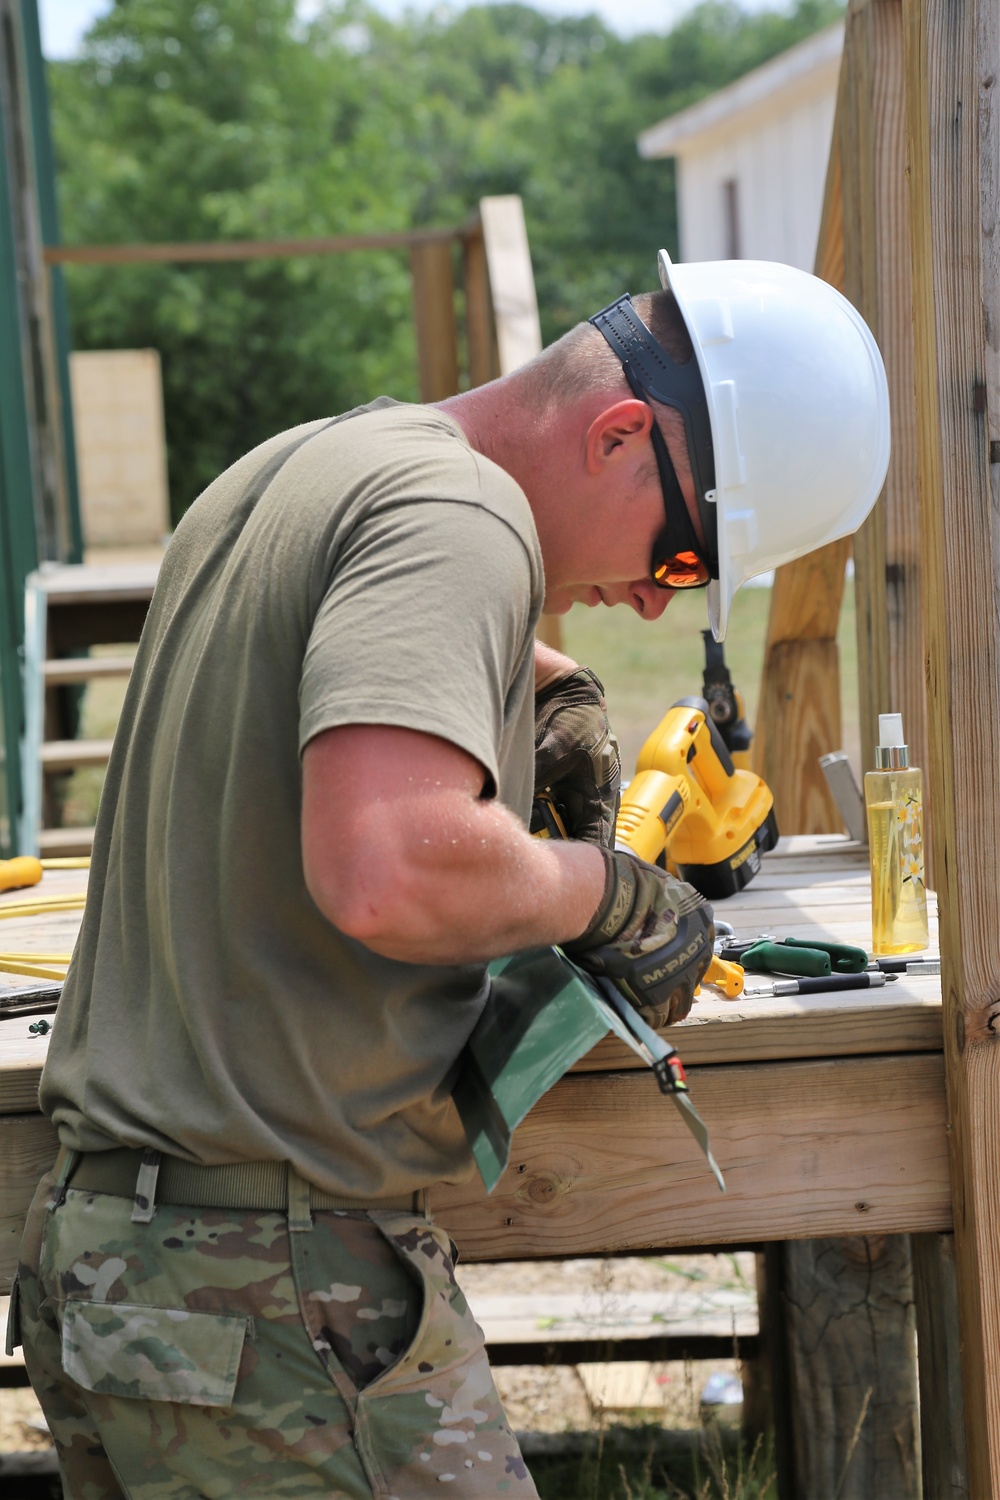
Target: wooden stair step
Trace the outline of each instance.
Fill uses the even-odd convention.
[[[117,655],[113,656],[47,660],[42,667],[46,686],[86,682],[101,678],[129,676],[135,660],[132,656]]]
[[[69,827],[67,828],[45,828],[38,831],[38,853],[40,858],[78,857],[89,856],[93,849],[94,827]]]
[[[128,600],[149,601],[153,593],[159,569],[159,562],[105,565],[77,564],[47,565],[31,576],[29,583],[45,592],[49,608],[82,604],[92,604]]]
[[[109,760],[113,743],[113,739],[87,740],[86,739],[46,741],[41,747],[41,763],[44,772],[51,773],[66,771],[84,767],[105,766]]]

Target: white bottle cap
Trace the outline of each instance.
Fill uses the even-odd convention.
[[[879,714],[879,747],[886,748],[905,745],[901,714]]]
[[[902,718],[901,714],[879,714],[879,740],[875,755],[877,769],[906,769],[909,764],[909,751],[903,737]]]

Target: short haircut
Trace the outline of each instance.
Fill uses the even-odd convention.
[[[605,392],[612,397],[626,397],[632,394],[618,358],[599,331],[590,322],[580,322],[518,372],[525,379],[537,406],[570,403],[598,392]],[[685,364],[695,355],[692,342],[673,293],[661,290],[637,295],[631,300],[635,309],[662,347],[677,363]],[[683,420],[678,412],[656,401],[651,401],[657,420],[675,455],[687,451]]]

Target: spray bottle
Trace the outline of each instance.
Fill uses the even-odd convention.
[[[876,955],[902,954],[922,950],[929,944],[923,861],[923,799],[921,770],[909,765],[908,746],[904,743],[901,714],[879,715],[879,741],[876,751],[876,769],[865,775],[865,791],[870,849],[873,951]]]

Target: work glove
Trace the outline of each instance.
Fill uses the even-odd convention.
[[[650,1025],[661,1026],[683,1020],[692,1007],[694,992],[712,960],[715,931],[712,908],[692,886],[626,852],[602,850],[607,865],[604,898],[588,928],[581,936],[562,946],[565,954],[585,970],[618,982]]]
[[[608,720],[602,683],[589,668],[580,668],[547,686],[535,698],[535,795],[548,789],[558,807],[570,838],[594,843],[608,849],[612,848],[620,796],[621,764],[619,747]],[[536,814],[531,822],[531,833],[537,832],[542,825]]]

